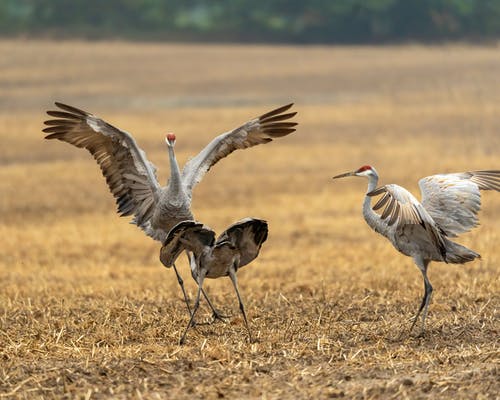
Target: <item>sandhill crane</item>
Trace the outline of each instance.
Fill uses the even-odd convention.
[[[186,220],[194,220],[191,209],[192,191],[208,170],[221,159],[238,149],[243,149],[266,143],[294,132],[297,123],[288,121],[295,116],[296,112],[286,112],[291,108],[293,103],[280,107],[251,120],[240,126],[216,137],[197,155],[188,161],[181,172],[175,157],[174,148],[176,138],[173,133],[166,134],[166,140],[170,164],[170,179],[165,187],[159,185],[156,175],[156,167],[147,159],[144,151],[138,147],[133,137],[128,133],[115,127],[96,116],[72,106],[56,102],[57,111],[47,111],[48,115],[56,118],[43,122],[49,126],[42,130],[48,134],[45,139],[57,139],[88,150],[93,156],[99,165],[111,192],[114,196],[121,216],[135,215],[131,223],[138,226],[149,236],[164,243],[170,229],[180,222]],[[172,263],[189,312],[191,312],[182,279],[176,268]],[[203,292],[216,318],[220,316]]]
[[[169,233],[160,252],[160,260],[167,267],[172,266],[181,252],[186,250],[190,256],[190,265],[193,277],[199,285],[192,314],[189,322],[180,341],[180,345],[184,343],[187,332],[192,325],[195,314],[198,309],[204,278],[217,278],[229,275],[235,289],[241,310],[248,333],[250,342],[252,342],[252,337],[244,307],[238,288],[236,273],[238,269],[248,264],[258,256],[262,244],[266,241],[268,234],[268,226],[266,221],[254,218],[245,218],[235,223],[225,230],[216,240],[214,231],[204,224],[194,221],[184,221],[176,225]]]
[[[433,289],[427,276],[427,267],[431,261],[442,261],[449,263],[462,264],[480,258],[479,254],[449,239],[468,231],[478,225],[478,213],[481,205],[480,190],[493,190],[500,191],[500,170],[479,171],[433,175],[420,179],[419,184],[422,195],[421,203],[409,192],[401,186],[390,184],[377,188],[379,176],[373,167],[366,165],[354,171],[335,176],[334,179],[351,176],[364,177],[368,179],[368,187],[363,206],[363,215],[368,225],[375,231],[386,237],[398,251],[412,258],[422,274],[424,281],[424,296],[410,328],[410,333],[423,309],[422,322],[420,335],[424,335],[426,315]],[[371,197],[384,194],[377,202],[371,209]],[[385,207],[380,215],[374,212]]]

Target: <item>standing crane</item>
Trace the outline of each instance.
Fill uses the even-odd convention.
[[[48,134],[45,139],[57,139],[88,150],[98,163],[118,206],[118,213],[122,216],[134,215],[132,222],[139,227],[149,236],[163,243],[169,231],[181,221],[194,219],[191,209],[192,193],[195,186],[213,165],[236,150],[243,149],[266,143],[294,132],[297,123],[288,121],[295,116],[297,112],[286,112],[291,108],[293,103],[280,107],[251,120],[232,130],[217,136],[199,153],[187,162],[181,172],[175,156],[174,149],[176,138],[173,133],[168,133],[166,137],[170,166],[170,178],[166,186],[160,186],[156,176],[156,168],[146,157],[145,153],[130,134],[85,111],[56,101],[56,106],[61,110],[47,111],[48,115],[55,118],[44,122],[47,127],[42,130]],[[182,278],[172,263],[189,312],[191,312]],[[214,318],[221,318],[203,291],[203,293],[213,312]]]
[[[368,179],[368,187],[363,206],[363,215],[368,225],[375,231],[386,237],[398,251],[412,258],[423,275],[424,283],[424,296],[410,328],[410,333],[423,310],[420,336],[424,334],[426,316],[433,289],[427,275],[427,269],[430,261],[443,261],[447,263],[462,264],[480,258],[479,254],[449,239],[472,229],[479,224],[477,215],[481,205],[481,197],[480,190],[493,190],[500,191],[500,170],[479,171],[433,175],[420,179],[419,184],[422,195],[421,203],[407,190],[395,184],[390,184],[377,188],[379,177],[374,167],[366,165],[354,171],[335,176],[334,179],[352,176],[364,177]],[[372,208],[371,197],[383,195]],[[383,208],[381,215],[375,212]]]
[[[176,225],[169,233],[160,252],[160,260],[167,267],[174,265],[175,261],[182,251],[187,251],[190,259],[190,265],[193,277],[198,284],[198,290],[190,320],[180,340],[180,345],[184,344],[187,332],[193,323],[194,317],[199,307],[200,295],[205,278],[217,278],[225,276],[229,276],[233,284],[239,302],[239,306],[248,332],[250,342],[253,341],[244,306],[238,288],[236,273],[238,269],[248,264],[258,256],[262,244],[266,241],[268,234],[268,226],[266,221],[254,218],[245,218],[235,223],[225,230],[216,240],[214,231],[207,226],[195,221],[184,221]]]

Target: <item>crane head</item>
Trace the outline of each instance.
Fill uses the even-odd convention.
[[[354,175],[359,176],[367,176],[371,175],[376,174],[374,168],[369,165],[363,165],[355,171],[354,170]]]
[[[174,133],[168,133],[166,136],[165,140],[168,146],[170,147],[174,147],[176,139],[176,137]]]
[[[358,176],[363,177],[378,176],[378,175],[375,169],[372,166],[366,165],[361,166],[361,167],[354,171],[349,172],[334,176],[333,179],[336,179],[351,176]]]

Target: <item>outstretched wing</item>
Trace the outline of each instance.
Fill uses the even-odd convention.
[[[185,250],[193,252],[198,258],[205,246],[212,246],[215,240],[215,232],[201,223],[194,221],[182,221],[173,227],[168,234],[160,251],[160,261],[167,267],[171,267],[175,262],[181,252]]]
[[[500,191],[500,170],[491,170],[489,171],[478,171],[435,175],[422,178],[419,182],[422,195],[422,204],[438,225],[449,237],[454,237],[460,234],[468,231],[478,225],[479,221],[477,215],[481,206],[481,199],[480,190],[493,190]]]
[[[200,182],[206,172],[221,159],[238,149],[243,149],[257,145],[267,143],[275,139],[289,134],[295,131],[296,122],[291,122],[287,121],[296,115],[297,112],[285,113],[292,107],[293,103],[278,108],[249,121],[243,125],[233,130],[218,136],[214,139],[197,155],[188,162],[183,169],[182,174],[182,178],[187,191],[190,195],[195,185]]]
[[[266,241],[268,234],[268,223],[264,220],[253,218],[245,218],[233,224],[220,235],[217,239],[215,246],[221,246],[228,243],[239,251],[240,255],[240,261],[239,268],[249,263],[258,256],[262,244]]]
[[[380,218],[388,227],[396,225],[396,231],[401,234],[408,231],[406,228],[410,225],[420,226],[426,232],[426,236],[421,234],[417,231],[413,230],[413,234],[419,234],[419,240],[427,240],[445,257],[446,252],[442,233],[431,216],[427,212],[426,210],[411,193],[401,186],[393,184],[389,184],[381,187],[370,192],[366,195],[371,196],[383,195],[372,208],[376,211],[383,208]]]
[[[55,103],[62,111],[47,111],[47,114],[56,118],[43,122],[49,126],[42,130],[48,134],[45,139],[57,139],[88,150],[96,160],[100,167],[110,190],[116,200],[118,207],[118,211],[122,216],[135,215],[134,223],[140,226],[151,218],[157,198],[157,193],[160,187],[157,180],[155,166],[147,160],[145,153],[139,148],[131,135],[109,124],[103,120],[91,114],[71,106],[57,102]]]

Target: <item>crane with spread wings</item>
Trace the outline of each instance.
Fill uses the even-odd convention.
[[[434,175],[423,178],[418,182],[422,193],[421,203],[407,189],[395,184],[390,184],[377,188],[379,176],[373,166],[365,165],[354,171],[336,175],[334,179],[352,176],[368,178],[368,187],[363,206],[363,215],[368,225],[375,231],[386,237],[398,251],[412,258],[423,275],[424,283],[424,296],[412,323],[410,330],[411,331],[422,312],[421,336],[425,330],[425,321],[433,289],[427,275],[427,269],[430,261],[440,261],[448,263],[462,264],[481,257],[478,253],[449,239],[468,231],[478,225],[478,214],[481,204],[480,190],[491,190],[500,191],[500,170],[477,171]],[[383,196],[371,207],[371,198],[379,195]],[[380,215],[375,211],[382,210]]]
[[[59,110],[47,111],[48,116],[55,117],[44,122],[47,127],[42,130],[48,134],[45,139],[57,139],[89,151],[98,163],[110,190],[116,200],[120,216],[133,216],[132,223],[138,226],[149,236],[163,243],[171,229],[180,222],[194,219],[191,209],[192,193],[194,188],[202,179],[206,172],[220,160],[236,150],[249,148],[288,135],[295,131],[297,123],[290,121],[297,112],[288,112],[293,103],[272,110],[214,138],[202,151],[188,161],[181,172],[174,151],[176,136],[170,132],[166,137],[170,166],[170,178],[166,186],[160,186],[156,176],[156,167],[146,158],[146,154],[137,144],[132,135],[85,111],[56,101]],[[174,264],[172,264],[183,293],[187,308],[191,312],[182,279]],[[220,316],[203,292],[216,318]]]

